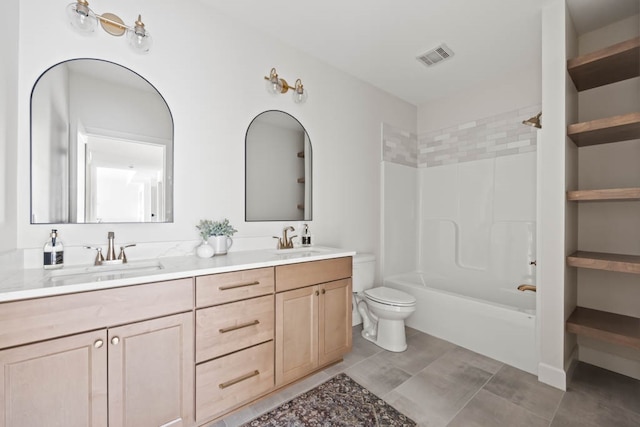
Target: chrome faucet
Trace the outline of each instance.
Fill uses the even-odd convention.
[[[289,238],[287,234],[289,230],[290,231],[292,232],[296,230],[291,226],[288,226],[283,229],[283,236],[281,237],[273,236],[273,238],[278,239],[278,242],[277,249],[290,249],[294,247],[292,239],[298,235],[294,235],[290,237]]]

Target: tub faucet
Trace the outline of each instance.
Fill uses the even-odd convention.
[[[272,237],[278,239],[278,242],[277,249],[289,249],[293,248],[293,243],[292,239],[298,235],[294,235],[290,237],[289,238],[287,234],[289,230],[290,231],[292,232],[296,230],[291,226],[290,226],[283,228],[283,236],[281,237],[274,236]]]

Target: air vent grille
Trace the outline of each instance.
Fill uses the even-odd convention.
[[[445,44],[441,44],[441,45],[424,53],[424,54],[417,56],[416,59],[422,63],[427,66],[432,66],[436,64],[452,57],[455,53]]]

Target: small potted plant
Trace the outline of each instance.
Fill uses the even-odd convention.
[[[233,239],[230,237],[238,231],[229,223],[229,220],[225,218],[223,221],[210,221],[210,225],[208,229],[209,235],[209,243],[214,249],[216,255],[225,255],[233,243]]]
[[[199,224],[196,227],[199,233],[201,239],[201,243],[196,249],[196,253],[198,257],[205,258],[209,258],[214,256],[215,252],[213,247],[209,244],[208,240],[211,235],[211,231],[213,224],[211,220],[200,220]]]

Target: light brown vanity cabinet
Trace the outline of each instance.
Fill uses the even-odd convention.
[[[196,277],[196,418],[199,424],[220,416],[273,390],[274,384],[274,267],[255,269]]]
[[[92,332],[12,348],[0,351],[0,378],[2,386],[0,390],[0,425],[10,427],[43,426],[47,425],[77,427],[107,427],[107,372],[106,329]]]
[[[351,277],[352,261],[351,257],[341,258],[280,266],[276,266],[276,341],[275,362],[276,386],[281,386],[300,378],[327,364],[338,360],[351,350],[352,341],[351,328]]]
[[[190,426],[194,424],[193,405],[193,347],[193,279],[171,281],[5,303],[0,306],[0,427],[24,427],[50,425],[91,427],[98,426]]]

